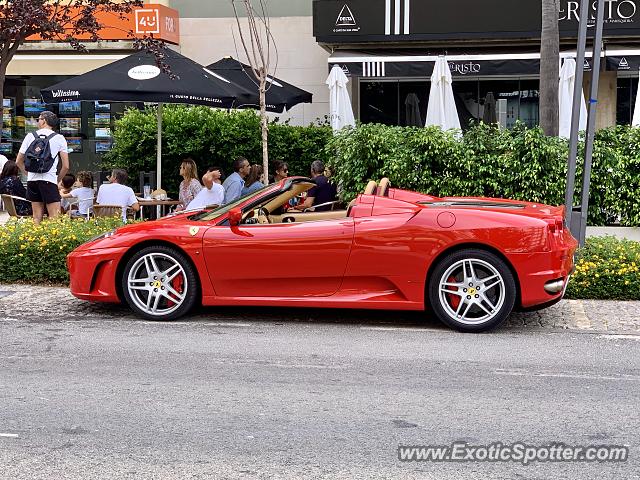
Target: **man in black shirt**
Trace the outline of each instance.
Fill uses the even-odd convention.
[[[335,185],[329,182],[326,176],[324,175],[325,167],[322,161],[318,160],[311,163],[311,175],[316,185],[308,190],[306,198],[304,202],[295,209],[302,210],[313,207],[314,212],[331,210],[332,205],[327,205],[314,207],[316,205],[320,205],[337,200],[337,191]]]

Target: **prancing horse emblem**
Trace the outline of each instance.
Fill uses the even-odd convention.
[[[194,226],[192,227],[190,227],[189,232],[192,236],[195,236],[199,231],[200,227]]]

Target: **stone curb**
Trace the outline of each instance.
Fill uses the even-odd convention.
[[[593,333],[640,333],[640,301],[564,300],[553,306],[536,312],[514,312],[500,331],[528,330],[579,331]],[[80,317],[130,319],[136,318],[128,308],[118,305],[95,304],[79,300],[72,296],[67,287],[53,287],[16,284],[0,285],[0,319],[9,320],[18,320],[22,318],[41,318],[54,320],[73,319]],[[311,321],[317,320],[333,322],[338,321],[357,322],[362,319],[362,311],[337,313],[329,310],[318,313],[319,309],[268,309],[263,313],[257,308],[238,308],[223,309],[215,313],[215,317],[230,320],[269,320],[274,321],[284,319]],[[415,323],[420,321],[419,315],[412,312],[371,312],[371,321],[375,323]],[[207,319],[208,315],[195,314],[199,318]]]

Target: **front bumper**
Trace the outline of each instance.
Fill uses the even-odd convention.
[[[75,250],[67,256],[67,264],[70,275],[70,289],[72,294],[79,299],[97,302],[119,303],[120,299],[117,292],[116,283],[117,266],[125,253],[127,248],[106,248],[102,249],[93,249]]]

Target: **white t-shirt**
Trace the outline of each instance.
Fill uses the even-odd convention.
[[[0,174],[2,170],[7,161],[8,161],[7,157],[1,154],[0,155]]]
[[[224,201],[225,190],[221,184],[213,183],[211,189],[204,187],[188,205],[185,209],[189,210],[206,207],[208,205],[222,205]]]
[[[133,205],[138,202],[138,201],[133,190],[128,186],[116,183],[102,184],[98,190],[97,203],[103,205],[115,205],[123,207],[123,211],[122,216],[124,221],[126,222],[126,208]]]
[[[92,206],[94,197],[94,193],[93,189],[86,187],[81,187],[75,189],[70,192],[71,196],[78,199],[78,213],[82,215],[87,215],[88,209]]]
[[[66,140],[62,134],[57,134],[49,141],[51,153],[54,159],[54,162],[51,169],[47,173],[39,174],[41,173],[28,172],[27,181],[46,181],[57,184],[57,169],[60,152],[68,153],[68,148]],[[49,129],[41,129],[36,131],[35,136],[32,132],[26,135],[22,143],[19,153],[25,154],[30,144],[34,141],[36,137],[41,135],[48,136],[55,132]]]

